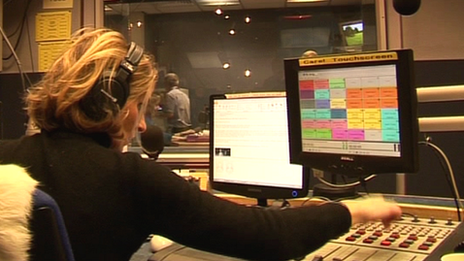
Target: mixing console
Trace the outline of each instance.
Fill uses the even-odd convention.
[[[451,220],[421,219],[414,217],[408,217],[393,223],[387,230],[380,222],[353,226],[348,233],[329,242],[319,249],[309,254],[299,261],[440,261],[440,257],[446,254],[454,252],[456,247],[464,240],[464,223],[460,223]],[[223,256],[190,248],[177,244],[172,244],[151,256],[148,261],[178,261],[182,260],[197,261],[213,260],[218,261],[246,261],[241,259]]]
[[[348,233],[336,239],[331,241],[316,251],[306,256],[303,260],[308,261],[380,261],[384,260],[393,261],[426,261],[439,260],[443,254],[453,252],[454,248],[462,241],[464,241],[464,227],[458,223],[450,220],[420,219],[416,217],[410,217],[393,223],[389,229],[386,229],[380,222],[353,226]]]

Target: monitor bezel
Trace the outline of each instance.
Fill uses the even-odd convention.
[[[298,189],[258,185],[223,182],[215,181],[214,176],[214,148],[215,150],[214,141],[214,101],[220,99],[228,99],[226,94],[212,94],[209,99],[210,113],[210,132],[209,153],[210,157],[209,172],[209,180],[211,189],[237,195],[258,199],[257,201],[271,199],[275,200],[278,199],[289,199],[306,197],[309,192],[309,186],[310,168],[302,167],[302,187]]]
[[[292,163],[301,164],[305,166],[348,176],[360,176],[384,173],[409,173],[418,171],[418,140],[419,128],[417,116],[417,97],[414,73],[414,62],[412,50],[407,49],[403,50],[396,50],[329,55],[303,59],[299,58],[284,59],[288,111],[290,151],[290,158]],[[351,67],[371,65],[386,65],[394,64],[396,68],[397,79],[399,121],[401,126],[400,131],[401,157],[351,155],[308,152],[303,152],[302,145],[300,103],[298,74],[299,70]],[[300,59],[307,63],[320,61],[325,58],[349,57],[361,54],[384,55],[392,52],[397,54],[397,60],[388,60],[364,62],[347,62],[336,64],[326,64],[322,63],[306,67],[300,65]]]

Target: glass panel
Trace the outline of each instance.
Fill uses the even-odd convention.
[[[284,91],[283,59],[301,56],[308,50],[315,51],[318,55],[373,50],[377,49],[376,9],[374,0],[342,0],[322,1],[307,3],[299,1],[271,0],[262,1],[252,0],[216,1],[184,0],[182,1],[150,1],[110,4],[105,4],[105,26],[120,31],[129,38],[137,42],[143,41],[146,50],[155,55],[160,72],[156,93],[162,107],[164,100],[164,87],[163,80],[165,73],[174,72],[180,77],[180,86],[190,97],[192,127],[198,130],[208,129],[207,117],[209,96],[213,94],[266,91]],[[155,116],[152,121],[165,128],[164,120]],[[215,12],[218,7],[222,8],[222,13]],[[135,29],[143,29],[136,36]]]

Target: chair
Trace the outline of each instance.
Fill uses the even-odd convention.
[[[74,257],[64,221],[61,212],[57,203],[51,196],[39,189],[36,189],[33,195],[33,206],[32,217],[30,223],[30,228],[32,235],[32,243],[30,251],[30,261],[49,261],[53,260],[62,261],[74,261]]]

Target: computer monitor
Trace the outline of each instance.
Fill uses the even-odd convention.
[[[329,55],[303,59],[288,59],[284,60],[288,111],[291,162],[337,174],[355,177],[361,177],[373,174],[390,173],[403,173],[416,172],[418,168],[418,138],[417,99],[414,78],[412,50],[395,50],[393,51],[371,52],[352,54]]]
[[[363,44],[363,30],[364,24],[362,20],[356,20],[352,21],[348,21],[342,22],[339,25],[340,29],[340,33],[342,37],[343,44],[346,46],[362,46]]]
[[[210,186],[214,190],[258,199],[258,205],[267,206],[267,199],[284,199],[304,197],[308,195],[308,169],[296,164],[290,164],[289,149],[287,111],[285,92],[273,92],[269,93],[223,94],[210,96]]]

